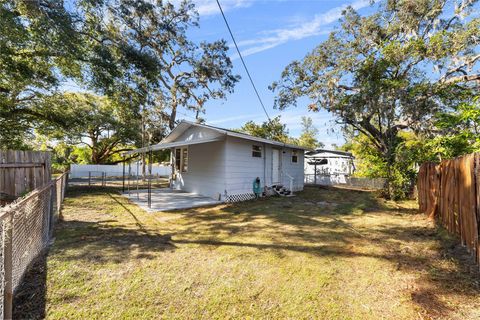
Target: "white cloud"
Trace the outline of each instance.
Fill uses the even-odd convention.
[[[200,16],[206,16],[220,14],[220,11],[217,4],[216,0],[194,0],[193,2]],[[241,8],[249,7],[253,4],[254,0],[220,0],[220,3],[224,12],[234,9]],[[173,0],[172,3],[176,4],[181,2],[181,0]]]
[[[244,40],[238,42],[239,47],[246,47],[242,51],[242,55],[246,56],[267,50],[290,41],[303,39],[308,37],[320,35],[329,33],[329,30],[321,29],[325,26],[338,20],[341,16],[343,10],[348,6],[350,6],[356,10],[362,9],[370,4],[370,0],[356,0],[354,2],[333,8],[324,13],[315,15],[315,17],[311,20],[297,24],[289,28],[275,29],[261,33],[268,35],[256,39]],[[232,59],[238,58],[238,55],[233,55]]]
[[[265,117],[263,114],[256,114],[252,115],[243,115],[227,117],[213,120],[209,121],[207,121],[207,123],[213,125],[217,125],[225,123],[238,123],[242,120],[248,121],[254,119],[261,119],[262,115]]]

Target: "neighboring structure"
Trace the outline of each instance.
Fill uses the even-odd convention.
[[[172,172],[170,177],[171,188],[208,196],[221,201],[237,201],[249,199],[254,197],[253,185],[256,178],[260,179],[261,189],[267,192],[272,186],[281,184],[292,191],[303,190],[304,182],[304,148],[275,141],[256,137],[246,134],[207,125],[183,121],[160,143],[145,149],[134,150],[140,152],[171,149]]]
[[[319,149],[305,153],[305,174],[307,183],[316,183],[321,182],[318,180],[326,179],[333,182],[344,183],[347,177],[351,176],[355,172],[354,157],[351,153],[342,151]]]

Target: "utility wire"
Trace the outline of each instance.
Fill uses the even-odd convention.
[[[216,0],[217,3],[229,32],[237,51],[245,70],[252,85],[258,99],[270,123],[272,121],[271,120],[269,116],[262,100],[256,87],[247,67],[242,55],[237,44],[233,34],[227,20],[220,3],[219,0]]]

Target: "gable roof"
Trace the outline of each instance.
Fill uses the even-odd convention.
[[[257,137],[247,134],[209,125],[196,123],[188,121],[182,120],[161,142],[155,145],[147,147],[129,151],[128,154],[166,149],[179,146],[204,143],[223,140],[227,136],[235,137],[243,139],[277,146],[286,147],[294,149],[309,150],[308,148],[303,147],[263,138]],[[188,141],[176,141],[185,132],[192,127],[205,128],[213,131],[219,134],[218,137],[199,139]]]

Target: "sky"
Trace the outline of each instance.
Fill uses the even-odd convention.
[[[310,116],[319,130],[318,139],[330,148],[333,144],[342,145],[344,141],[340,128],[335,125],[333,117],[327,111],[311,112],[307,110],[308,100],[303,101],[295,108],[280,111],[273,108],[274,94],[267,88],[271,83],[280,79],[281,72],[291,61],[300,59],[328,37],[329,32],[337,26],[342,10],[349,4],[363,14],[369,12],[369,0],[220,0],[226,16],[249,70],[270,117],[281,115],[282,122],[286,124],[291,136],[298,137],[301,132],[301,116]],[[226,100],[211,100],[205,105],[206,111],[204,116],[207,124],[228,128],[238,128],[251,119],[259,124],[267,119],[244,70],[215,0],[194,0],[200,16],[200,28],[189,31],[193,41],[212,41],[223,38],[231,45],[230,51],[235,73],[243,77],[235,87],[233,94],[228,95]],[[193,121],[194,114],[182,110],[178,117]]]

